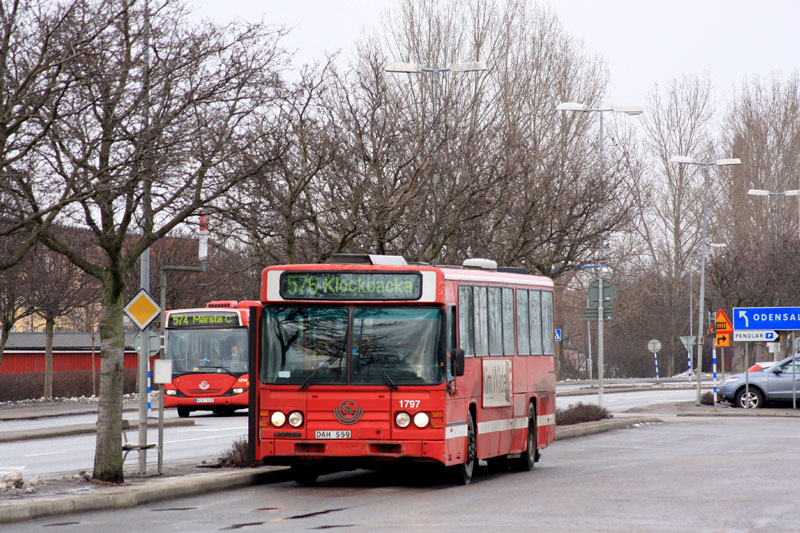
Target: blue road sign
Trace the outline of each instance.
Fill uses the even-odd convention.
[[[555,329],[555,341],[561,341],[561,329]]]
[[[800,307],[754,307],[750,308],[733,308],[733,330],[800,330]]]

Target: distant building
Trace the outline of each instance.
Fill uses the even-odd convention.
[[[53,372],[81,370],[100,370],[100,339],[98,334],[82,332],[58,332],[53,335]],[[0,369],[0,374],[39,372],[45,372],[45,333],[33,332],[11,332],[5,348]],[[137,353],[134,347],[135,332],[125,332],[124,368],[137,368]]]

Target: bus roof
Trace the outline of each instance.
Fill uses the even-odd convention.
[[[323,300],[328,301],[406,301],[427,302],[442,301],[444,297],[444,281],[457,281],[529,286],[549,289],[553,288],[552,278],[521,273],[519,269],[497,269],[481,267],[447,266],[437,266],[414,264],[397,264],[373,263],[360,261],[351,263],[275,265],[265,268],[262,273],[261,301]],[[304,286],[307,282],[313,287],[325,287],[331,289],[325,296],[318,296],[317,289],[305,292],[301,289],[294,298],[290,293],[290,287]],[[378,281],[358,279],[354,276],[359,273],[384,274]],[[393,291],[401,283],[408,283],[409,297]],[[387,282],[392,290],[379,292],[376,296],[374,286]],[[340,287],[359,287],[346,294]],[[366,289],[369,283],[370,294],[358,289]],[[343,273],[343,276],[331,276],[335,272]],[[325,273],[325,276],[311,276],[316,273]],[[401,272],[408,276],[400,277]],[[415,282],[413,276],[421,281]]]

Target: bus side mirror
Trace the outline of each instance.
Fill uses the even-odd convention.
[[[464,375],[465,364],[464,363],[465,357],[465,353],[463,349],[458,348],[453,350],[452,357],[453,368],[453,372],[454,376],[458,377]]]

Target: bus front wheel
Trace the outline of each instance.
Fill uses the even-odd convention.
[[[190,415],[191,409],[188,407],[182,406],[178,406],[177,408],[178,416],[181,418],[188,418]]]
[[[463,463],[449,467],[452,481],[456,484],[461,485],[467,485],[471,482],[477,462],[477,442],[474,419],[470,411],[467,421],[467,432],[466,455]]]
[[[296,463],[291,466],[291,475],[295,482],[301,485],[308,486],[312,486],[316,483],[319,473],[317,469],[310,465],[304,462]]]

